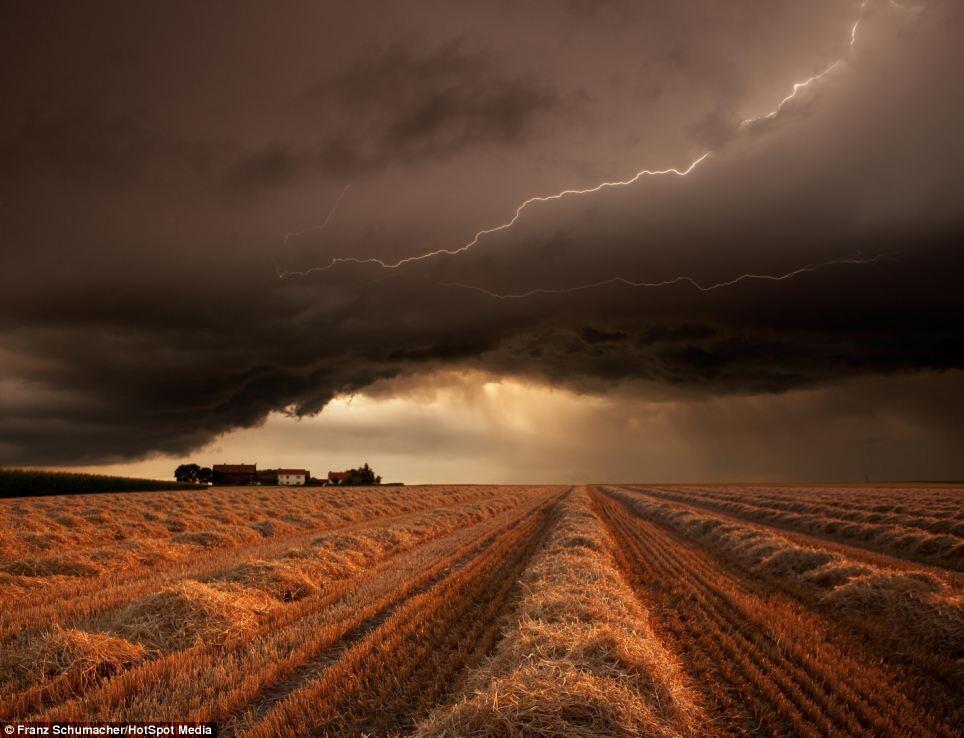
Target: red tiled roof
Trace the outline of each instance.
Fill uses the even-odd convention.
[[[308,471],[304,469],[278,469],[277,472],[280,475],[301,475],[308,476]]]

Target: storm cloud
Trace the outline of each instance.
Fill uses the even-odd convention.
[[[189,452],[231,429],[257,426],[272,412],[313,416],[339,395],[427,380],[440,371],[477,371],[635,403],[641,396],[738,408],[745,397],[800,397],[810,425],[839,414],[842,397],[870,419],[887,400],[881,382],[915,388],[893,406],[897,415],[933,426],[946,449],[964,442],[937,396],[954,390],[964,359],[964,260],[959,245],[964,227],[964,150],[957,141],[964,115],[964,12],[950,0],[930,0],[918,11],[869,2],[854,49],[846,43],[860,4],[819,3],[804,14],[791,2],[726,5],[691,0],[671,10],[660,4],[542,2],[520,9],[508,4],[369,4],[364,9],[306,4],[267,17],[264,5],[240,4],[227,24],[215,8],[174,3],[151,25],[136,4],[96,5],[96,22],[73,6],[5,9],[1,35],[18,64],[2,72],[0,203],[4,245],[0,278],[0,464],[94,464]],[[710,148],[714,153],[686,177],[669,175],[530,206],[510,229],[482,236],[471,250],[386,269],[373,264],[329,264],[334,257],[398,259],[469,243],[477,231],[506,222],[526,198],[628,177],[641,168],[685,167]],[[740,127],[741,119],[771,111],[793,86],[840,58],[841,65],[764,124]],[[750,413],[733,411],[732,421],[752,425]],[[612,278],[668,285],[635,288]]]

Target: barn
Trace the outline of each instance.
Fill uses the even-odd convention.
[[[212,483],[215,485],[249,485],[257,483],[257,471],[256,464],[214,464],[212,467]]]

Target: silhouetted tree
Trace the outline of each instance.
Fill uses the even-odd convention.
[[[207,484],[211,483],[213,477],[213,473],[211,468],[207,467],[202,467],[198,469],[197,476],[197,483]]]
[[[174,472],[175,479],[179,482],[184,482],[195,483],[199,481],[198,475],[202,468],[197,464],[191,463],[179,465]],[[210,470],[206,471],[210,474]]]
[[[381,480],[381,476],[376,476],[367,462],[361,467],[348,470],[348,475],[341,485],[356,486],[367,486],[380,484]]]

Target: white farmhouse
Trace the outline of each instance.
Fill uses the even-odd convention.
[[[301,486],[305,485],[309,475],[308,471],[304,469],[279,469],[277,473],[278,477],[278,484],[282,486]]]

